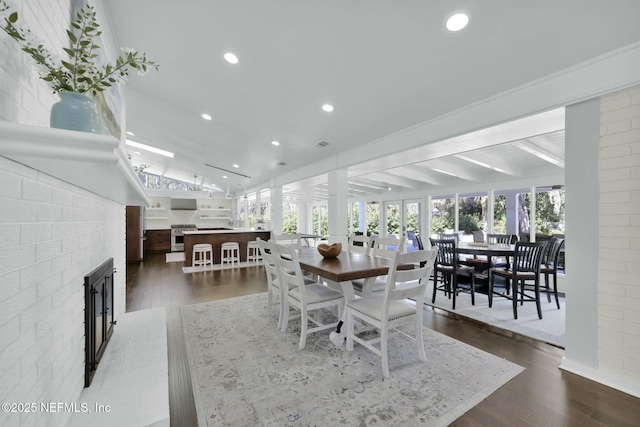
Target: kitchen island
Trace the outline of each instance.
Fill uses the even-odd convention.
[[[246,261],[247,251],[247,243],[258,238],[268,241],[271,237],[271,232],[264,230],[240,229],[200,229],[196,231],[184,231],[184,240],[185,266],[192,266],[192,249],[195,244],[207,243],[212,245],[213,255],[213,264],[221,264],[221,245],[225,242],[238,242],[240,247],[239,254],[241,262]]]

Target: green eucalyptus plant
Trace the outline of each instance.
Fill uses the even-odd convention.
[[[100,65],[96,63],[98,56],[97,52],[100,47],[95,41],[102,33],[96,18],[96,13],[92,6],[87,5],[80,10],[71,25],[72,29],[66,31],[69,41],[69,47],[62,48],[68,56],[68,60],[62,60],[56,57],[38,40],[34,37],[30,30],[16,26],[18,19],[18,12],[12,11],[6,0],[0,0],[0,16],[3,30],[20,44],[21,50],[30,55],[37,64],[40,78],[49,83],[54,93],[65,91],[83,94],[89,93],[93,95],[121,82],[127,81],[129,69],[136,69],[139,75],[143,75],[152,69],[158,69],[158,65],[147,59],[145,54],[128,48],[121,49],[125,53],[117,58],[115,64]]]

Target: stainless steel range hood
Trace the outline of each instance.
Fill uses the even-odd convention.
[[[182,199],[172,198],[171,201],[171,210],[197,210],[197,203],[196,199]]]

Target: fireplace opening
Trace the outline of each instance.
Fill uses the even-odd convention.
[[[100,360],[106,348],[108,342],[113,332],[113,327],[116,323],[113,318],[114,298],[114,283],[113,279],[115,272],[113,265],[113,258],[110,258],[101,265],[84,277],[85,300],[85,388],[90,385]]]

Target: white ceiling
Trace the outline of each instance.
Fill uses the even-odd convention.
[[[192,182],[227,190],[242,192],[244,186],[256,188],[277,176],[407,129],[618,48],[640,40],[640,0],[538,0],[534,2],[450,0],[324,0],[240,0],[230,1],[106,0],[118,45],[137,48],[161,65],[159,71],[140,77],[132,76],[126,86],[127,128],[137,134],[131,139],[176,153],[173,160],[150,154],[133,155],[133,164],[151,164],[147,171]],[[348,171],[351,196],[378,194],[390,188],[399,191],[455,186],[465,182],[492,181],[534,173],[554,175],[562,172],[564,157],[563,108],[541,116],[550,123],[540,125],[540,120],[475,133],[352,166]],[[291,196],[308,199],[326,198],[326,176],[320,176],[284,187]],[[444,30],[445,17],[460,9],[470,13],[470,26],[456,34]],[[241,61],[236,65],[227,64],[222,57],[225,52],[234,52]],[[207,164],[252,177],[245,178],[210,168]],[[332,103],[336,110],[329,114],[320,109],[323,103]],[[201,119],[203,111],[213,115],[212,122]],[[273,139],[282,142],[278,148],[270,144]],[[330,144],[319,149],[322,140]]]

